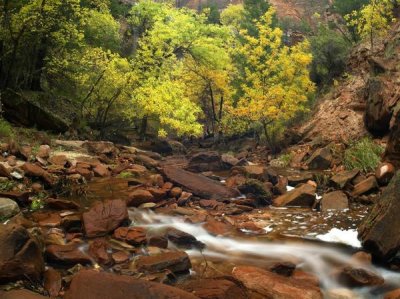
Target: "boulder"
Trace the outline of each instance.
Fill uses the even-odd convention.
[[[266,187],[262,182],[254,179],[247,179],[244,184],[240,185],[238,188],[240,192],[248,197],[253,198],[257,200],[257,206],[260,205],[270,205],[272,202],[272,195],[271,190]]]
[[[379,189],[379,186],[375,176],[371,176],[354,186],[354,188],[351,194],[352,197],[357,197],[364,194],[370,193]]]
[[[229,165],[228,167],[223,161],[221,155],[217,152],[200,152],[202,153],[195,154],[189,161],[187,169],[190,171],[195,172],[218,171],[226,169],[229,169]]]
[[[49,162],[53,165],[64,167],[67,164],[68,160],[66,155],[53,155],[48,159],[48,163]]]
[[[339,274],[339,281],[351,287],[373,286],[382,285],[384,284],[384,278],[379,275],[371,271],[367,270],[363,268],[356,268],[349,266],[345,266]]]
[[[97,164],[93,169],[93,170],[95,177],[108,177],[112,174],[111,173],[107,167],[103,164]]]
[[[393,177],[395,173],[395,169],[393,165],[393,164],[386,162],[387,163],[383,163],[378,166],[375,172],[375,175],[377,180],[380,185],[384,186],[388,185],[388,184]]]
[[[287,177],[289,186],[296,187],[301,184],[307,183],[309,181],[313,179],[313,177],[312,173],[308,172],[299,172],[301,173],[293,174],[292,174]]]
[[[309,184],[304,184],[274,199],[273,204],[275,206],[281,207],[284,206],[294,206],[311,207],[314,205],[316,198],[315,191],[316,193],[316,188]]]
[[[83,148],[87,149],[88,152],[94,154],[98,155],[102,154],[109,155],[114,155],[114,154],[119,151],[117,149],[112,142],[102,141],[87,141],[82,144]]]
[[[107,200],[103,202],[98,202],[93,205],[88,212],[83,213],[83,222],[86,234],[89,237],[94,237],[103,236],[119,227],[124,221],[128,220],[128,215],[126,202],[123,200]]]
[[[183,287],[185,290],[197,296],[202,299],[244,299],[248,298],[247,294],[239,283],[234,281],[234,278],[231,277],[227,279],[221,278],[206,279],[208,278],[191,281]]]
[[[191,263],[189,257],[186,252],[178,251],[170,251],[168,252],[164,252],[156,255],[148,256],[139,256],[136,262],[136,267],[138,271],[143,272],[150,273],[168,270],[174,273],[181,272],[187,272],[191,267]]]
[[[144,280],[122,275],[117,275],[103,272],[99,272],[92,270],[82,270],[73,277],[69,290],[65,294],[64,299],[120,299],[165,299],[169,298],[180,299],[199,299],[198,297],[183,290],[159,283],[151,282]]]
[[[335,191],[333,192],[327,193],[323,195],[320,204],[320,210],[325,212],[331,210],[345,210],[349,208],[349,204],[348,199],[346,194],[341,191]]]
[[[49,145],[41,145],[39,148],[37,153],[36,156],[43,159],[46,159],[50,157],[51,149]]]
[[[189,249],[191,248],[204,249],[206,245],[199,241],[193,236],[192,235],[174,228],[169,228],[166,234],[166,238],[170,241],[177,245],[177,246]]]
[[[330,148],[326,147],[325,148],[321,148],[317,149],[307,161],[306,164],[307,165],[309,169],[318,170],[324,170],[330,168],[333,158]]]
[[[1,225],[0,234],[0,282],[28,278],[34,281],[38,281],[40,278],[44,270],[44,260],[42,254],[42,249],[37,241],[29,233],[24,227],[17,225],[9,224],[5,225]]]
[[[24,174],[31,177],[36,177],[41,178],[47,183],[50,185],[52,185],[56,182],[54,180],[48,172],[39,166],[35,164],[31,163],[26,163],[22,166],[22,170],[26,173]]]
[[[110,266],[113,264],[113,261],[111,253],[112,252],[111,248],[108,243],[104,238],[99,238],[90,242],[88,253],[95,261],[101,265]]]
[[[135,190],[129,194],[129,198],[127,201],[127,205],[129,206],[138,207],[143,204],[146,203],[151,203],[155,201],[155,199],[153,195],[150,191],[142,189],[139,189]]]
[[[317,287],[304,281],[297,280],[292,278],[285,277],[259,268],[246,266],[241,266],[233,269],[233,276],[238,280],[243,283],[246,288],[258,294],[264,298],[272,298],[279,299],[283,298],[288,299],[322,299],[323,297],[321,290]]]
[[[165,176],[171,181],[175,184],[182,186],[185,190],[194,194],[200,197],[207,198],[213,198],[218,200],[223,199],[229,199],[237,197],[241,194],[235,189],[228,188],[217,182],[201,175],[195,174],[173,166],[165,166],[162,170]]]
[[[364,248],[371,252],[376,257],[380,259],[386,260],[396,255],[396,254],[400,248],[400,217],[398,217],[398,213],[400,210],[400,172],[397,172],[387,188],[383,192],[377,203],[371,212],[364,220],[359,228],[359,238],[362,242]]]
[[[62,278],[61,273],[56,270],[52,268],[49,268],[45,271],[44,276],[44,287],[45,289],[51,297],[57,297],[62,287]]]
[[[227,154],[222,154],[221,157],[222,162],[223,162],[226,167],[227,168],[231,168],[235,166],[239,163],[239,159],[238,159],[231,155]]]
[[[331,184],[336,187],[341,189],[345,187],[347,184],[351,183],[354,178],[359,174],[359,170],[355,169],[355,170],[344,171],[336,174],[330,179]]]
[[[0,197],[0,219],[7,219],[19,213],[20,210],[18,204],[13,200],[6,198]]]
[[[81,250],[80,247],[81,244],[73,243],[65,245],[57,245],[53,244],[46,247],[46,257],[49,261],[61,263],[66,264],[91,264],[92,260],[89,255],[88,255]]]

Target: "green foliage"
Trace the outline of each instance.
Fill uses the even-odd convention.
[[[133,173],[128,171],[124,171],[120,173],[120,175],[119,173],[117,177],[119,178],[126,179],[134,177]]]
[[[370,0],[335,0],[333,4],[334,11],[339,14],[343,17],[353,12],[353,11],[357,11],[361,10],[362,7],[368,4],[369,4]]]
[[[277,160],[278,160],[279,165],[283,166],[281,167],[286,167],[290,166],[290,164],[293,158],[293,153],[291,152],[289,153],[283,154],[279,156]]]
[[[344,164],[347,170],[358,169],[367,172],[374,171],[378,165],[381,159],[381,155],[384,151],[383,147],[377,144],[369,138],[364,138],[354,143],[345,151],[344,160]]]
[[[0,118],[0,137],[10,137],[14,136],[14,132],[12,127],[9,122],[8,122],[2,118]]]
[[[5,181],[0,181],[0,191],[7,192],[12,190],[16,185],[16,183],[14,181],[10,180],[3,180]]]
[[[31,198],[30,210],[35,211],[42,209],[45,207],[45,202],[44,200],[47,196],[47,194],[43,192],[40,192]]]
[[[319,85],[324,84],[331,83],[333,79],[341,75],[344,71],[346,66],[346,62],[351,45],[343,36],[335,30],[332,30],[324,26],[320,26],[316,35],[312,36],[310,39],[311,47],[313,58],[311,73],[311,77],[315,83]]]

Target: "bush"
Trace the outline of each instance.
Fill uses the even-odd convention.
[[[310,39],[313,58],[311,73],[311,77],[314,82],[319,85],[332,83],[333,79],[341,75],[345,71],[347,57],[351,47],[351,44],[339,33],[326,27],[321,26],[315,36]]]
[[[13,136],[14,133],[13,130],[12,126],[5,120],[2,118],[0,118],[0,137],[8,137]]]
[[[375,143],[369,138],[364,138],[354,143],[345,151],[344,158],[344,164],[346,169],[350,170],[355,169],[359,169],[365,172],[375,171],[381,159],[381,155],[384,151],[383,147]]]

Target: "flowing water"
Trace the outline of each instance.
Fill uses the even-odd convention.
[[[267,241],[261,238],[248,238],[244,236],[226,237],[212,235],[199,224],[186,223],[183,218],[134,210],[130,210],[130,216],[135,225],[140,225],[146,227],[154,233],[170,228],[178,229],[194,236],[200,241],[206,244],[206,248],[201,252],[197,250],[190,250],[186,252],[195,260],[208,259],[236,265],[255,265],[259,267],[265,266],[272,260],[295,261],[299,268],[316,275],[320,280],[323,290],[345,288],[335,279],[334,270],[341,266],[349,265],[366,269],[381,275],[385,280],[385,285],[380,287],[365,287],[351,290],[361,298],[379,298],[383,292],[400,286],[400,273],[392,272],[376,266],[367,266],[358,262],[351,257],[354,249],[344,246],[339,246],[329,243],[305,241],[297,242]],[[346,238],[355,238],[356,234],[350,232]]]

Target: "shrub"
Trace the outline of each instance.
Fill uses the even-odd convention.
[[[283,167],[288,167],[290,164],[293,158],[293,153],[291,152],[289,153],[283,154],[278,157],[278,163]]]
[[[13,129],[11,125],[7,121],[2,118],[0,118],[0,137],[8,137],[13,136]]]
[[[378,165],[380,161],[380,155],[384,152],[384,148],[373,141],[369,138],[364,138],[354,143],[345,151],[344,158],[344,163],[345,167],[349,170],[355,169],[359,169],[365,172],[374,171]]]

